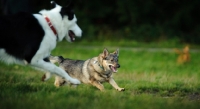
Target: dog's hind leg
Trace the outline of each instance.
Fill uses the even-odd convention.
[[[66,72],[62,69],[56,66],[56,65],[49,62],[45,62],[44,60],[32,60],[31,65],[35,66],[36,67],[41,68],[51,73],[55,74],[64,78],[65,78],[65,80],[69,81],[71,83],[76,84],[80,84],[80,81],[71,77],[66,73],[68,72]]]
[[[61,78],[63,77],[57,76],[56,75],[54,85],[57,87],[59,87],[65,84],[66,83],[65,79]]]
[[[61,62],[64,58],[61,56],[54,56],[50,55],[50,56],[44,59],[44,61],[53,63],[54,64],[57,62]],[[51,74],[50,72],[46,72],[42,77],[42,81],[47,81],[49,78],[50,80]]]
[[[51,73],[50,72],[46,72],[42,77],[42,81],[46,81],[51,78]]]

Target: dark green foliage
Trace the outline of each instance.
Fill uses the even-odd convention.
[[[128,39],[142,41],[146,42],[167,40],[168,39],[179,38],[181,42],[198,43],[200,40],[199,34],[200,24],[199,20],[200,16],[197,14],[200,13],[199,2],[198,0],[189,1],[187,0],[177,0],[179,1],[169,0],[162,1],[156,0],[150,0],[146,1],[136,0],[100,0],[102,1],[97,0],[89,1],[77,0],[77,2],[81,4],[76,7],[77,16],[80,18],[79,23],[85,32],[85,37],[92,37],[88,35],[93,35],[93,39],[103,39],[115,39],[117,40],[122,39]],[[91,34],[89,34],[91,31],[90,26],[94,27]]]
[[[75,2],[75,12],[78,19],[78,23],[82,29],[84,38],[90,41],[93,40],[122,40],[120,39],[129,40],[134,40],[144,42],[148,42],[157,41],[161,42],[167,40],[174,39],[178,38],[180,42],[194,43],[198,43],[200,40],[200,15],[199,17],[200,9],[200,0],[191,0],[193,1],[185,0],[166,0],[162,1],[158,0],[147,0],[149,1],[141,0],[71,0]],[[50,1],[52,0],[18,0],[16,3],[16,0],[7,0],[12,7],[13,14],[14,12],[22,10],[31,11],[35,13],[44,8],[49,9],[51,8]],[[70,0],[55,0],[58,4],[63,5],[68,5]],[[3,7],[4,5],[0,5]]]

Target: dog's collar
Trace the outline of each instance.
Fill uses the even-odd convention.
[[[94,63],[97,63],[100,68],[104,70],[104,67],[99,64],[98,61],[94,61]]]
[[[97,71],[97,74],[101,77],[106,78],[110,78],[112,73],[104,74],[98,73]]]
[[[100,76],[104,78],[108,78],[111,77],[112,73],[103,74],[99,73],[96,71],[98,74]],[[99,64],[98,61],[94,61],[94,65],[95,64],[97,63],[99,67],[103,70],[104,70],[104,67]]]
[[[55,29],[50,20],[47,16],[44,16],[44,17],[48,24],[51,29],[57,38],[58,41],[58,37],[56,29]]]

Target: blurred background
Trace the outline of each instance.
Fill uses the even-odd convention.
[[[162,0],[164,1],[158,0],[72,0],[75,4],[75,12],[78,19],[78,25],[82,28],[83,32],[83,37],[79,40],[84,40],[89,42],[97,40],[100,41],[117,41],[121,40],[128,41],[132,40],[138,42],[142,42],[146,43],[153,42],[161,42],[169,40],[173,40],[179,43],[199,44],[200,40],[200,0]],[[1,0],[1,7],[0,14],[12,14],[21,11],[26,11],[34,13],[38,12],[42,9],[50,9],[50,0]],[[55,0],[58,4],[67,6],[70,0]]]

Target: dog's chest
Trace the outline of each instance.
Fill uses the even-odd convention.
[[[46,54],[48,57],[51,52],[56,46],[56,37],[50,34],[51,35],[45,35],[40,45],[40,47],[38,51],[39,53]]]
[[[98,73],[97,72],[94,76],[96,80],[100,81],[98,82],[103,82],[108,81],[112,74],[113,73],[104,74]]]

